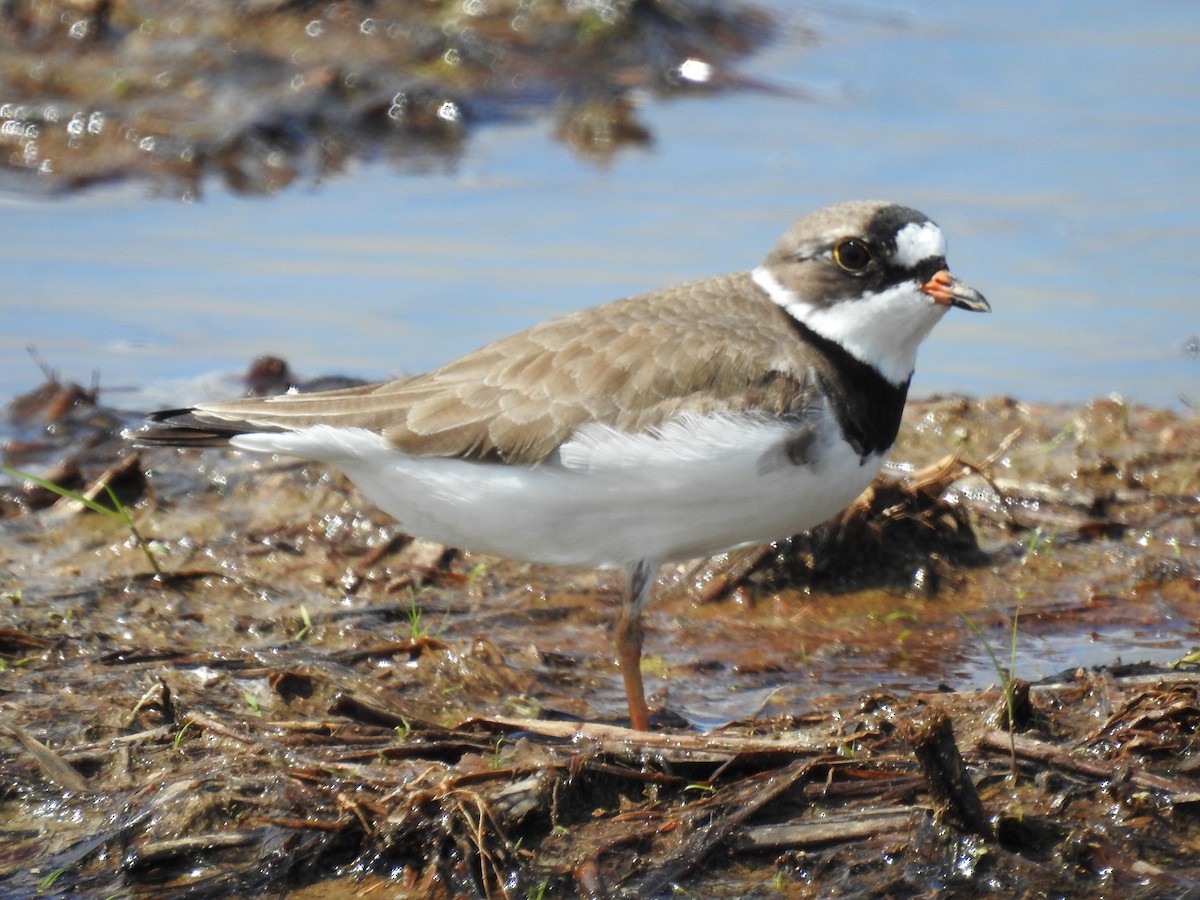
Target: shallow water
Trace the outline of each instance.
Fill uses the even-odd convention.
[[[950,315],[924,349],[913,392],[1006,393],[1028,400],[1075,401],[1116,392],[1136,402],[1164,405],[1200,398],[1199,212],[1200,10],[1185,4],[1145,6],[1108,2],[1079,7],[967,2],[939,9],[907,2],[832,7],[774,4],[785,24],[778,41],[739,67],[744,77],[780,88],[665,102],[646,98],[639,115],[655,136],[649,150],[623,152],[605,169],[583,162],[551,138],[548,120],[478,129],[457,164],[426,174],[399,174],[378,161],[326,182],[291,188],[267,199],[245,199],[214,188],[194,204],[149,196],[144,186],[128,185],[55,200],[0,196],[0,398],[25,390],[41,381],[26,345],[65,377],[86,382],[97,371],[108,402],[136,408],[230,392],[213,374],[241,371],[256,354],[278,353],[304,373],[344,372],[369,377],[427,368],[540,318],[679,280],[754,265],[794,217],[823,202],[854,197],[889,197],[921,207],[947,228],[953,269],[993,301],[992,317]]]

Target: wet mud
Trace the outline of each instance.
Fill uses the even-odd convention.
[[[1200,720],[1200,673],[1188,655],[1200,641],[1200,416],[1099,400],[1081,407],[1038,407],[1005,398],[937,398],[911,403],[891,468],[840,520],[783,542],[665,569],[647,619],[645,674],[657,720],[650,735],[622,727],[623,695],[607,632],[619,602],[615,576],[517,564],[403,536],[336,474],[319,467],[213,451],[135,450],[119,434],[138,417],[103,407],[103,391],[51,382],[12,404],[4,463],[41,474],[108,505],[108,484],[127,508],[161,575],[128,527],[19,479],[0,488],[0,894],[170,896],[647,897],[959,896],[1190,896],[1200,889],[1196,730]],[[1121,648],[1028,684],[1042,648]],[[1015,617],[1016,671],[990,672],[989,652],[1007,670]]]

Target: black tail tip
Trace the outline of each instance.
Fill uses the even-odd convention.
[[[138,429],[126,432],[127,439],[139,446],[172,446],[188,448],[226,446],[231,438],[242,432],[238,429],[198,419],[194,408],[181,408],[154,412],[147,416],[144,425]]]

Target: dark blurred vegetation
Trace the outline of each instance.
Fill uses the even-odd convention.
[[[649,143],[651,130],[636,117],[639,96],[717,90],[738,84],[728,66],[766,41],[772,25],[765,13],[748,6],[692,0],[398,0],[316,3],[293,0],[166,0],[6,0],[0,4],[0,189],[53,194],[113,180],[144,179],[165,194],[194,198],[212,174],[237,193],[273,193],[298,179],[317,180],[339,172],[352,160],[383,157],[405,169],[450,166],[477,124],[546,115],[557,119],[556,135],[585,156],[602,162],[621,147]]]

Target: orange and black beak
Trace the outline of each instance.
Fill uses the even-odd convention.
[[[952,306],[975,312],[991,312],[990,305],[980,293],[954,277],[948,269],[942,269],[935,274],[921,287],[921,291],[933,298],[935,302],[945,306]]]

